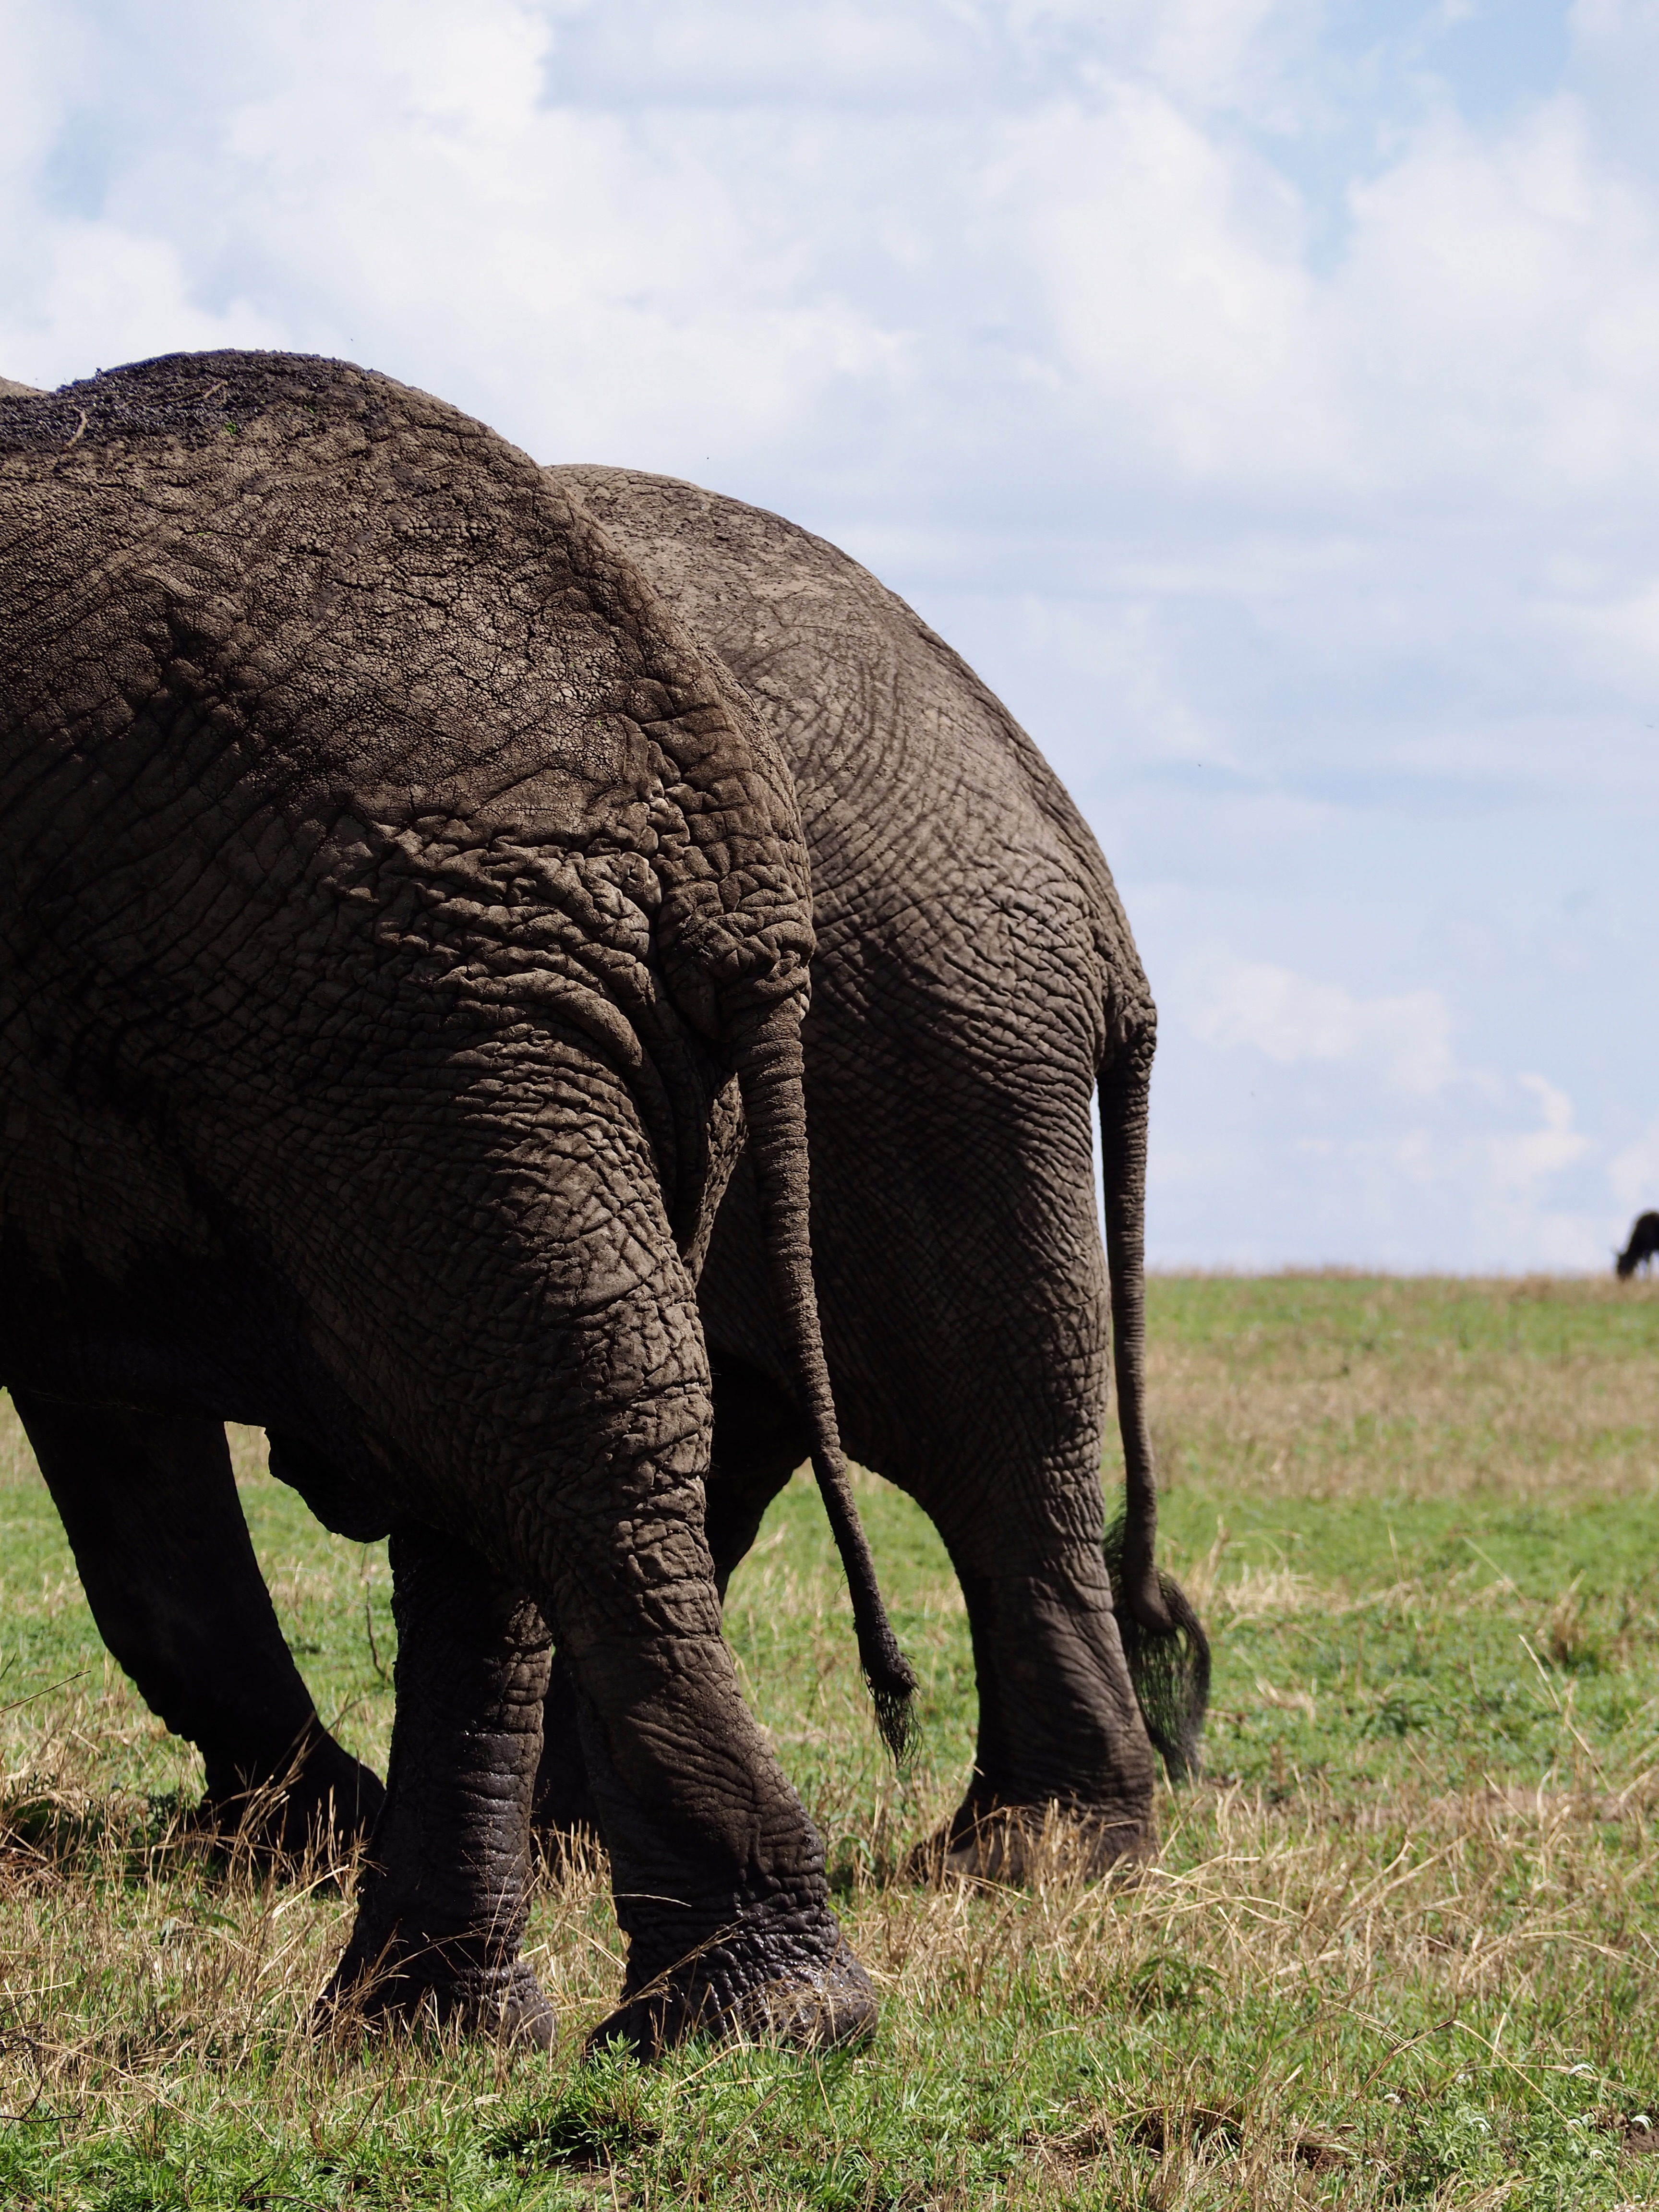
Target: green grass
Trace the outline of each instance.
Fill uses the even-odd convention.
[[[901,1632],[927,1682],[926,1755],[902,1788],[879,1755],[858,1681],[845,1597],[814,1493],[797,1480],[733,1585],[729,1626],[748,1692],[829,1843],[839,1911],[884,1996],[881,2033],[868,2051],[815,2062],[760,2046],[688,2050],[658,2069],[580,2063],[580,2036],[615,1996],[617,1938],[598,1864],[541,1885],[530,1943],[570,2033],[551,2060],[406,2041],[354,2054],[311,2039],[305,2014],[343,1937],[349,1906],[328,1881],[281,1885],[203,1864],[175,1832],[200,1778],[103,1657],[49,1505],[12,1426],[0,1433],[0,2203],[32,2207],[316,2206],[1405,2206],[1608,2207],[1658,2203],[1659,1985],[1659,1291],[1607,1283],[1390,1281],[1334,1277],[1156,1279],[1150,1298],[1166,1553],[1203,1603],[1218,1655],[1209,1779],[1160,1802],[1162,1857],[1132,1886],[1079,1884],[1057,1834],[1052,1869],[1029,1891],[913,1890],[890,1871],[960,1790],[975,1719],[966,1619],[937,1538],[907,1499],[869,1479],[860,1497]],[[384,1763],[392,1635],[384,1555],[326,1538],[237,1438],[245,1502],[281,1614],[323,1711],[355,1750]]]

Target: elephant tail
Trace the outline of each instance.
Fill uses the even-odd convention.
[[[915,1746],[916,1675],[901,1650],[890,1626],[842,1456],[822,1339],[811,1269],[800,1002],[792,1000],[772,1010],[744,1041],[737,1054],[738,1076],[760,1206],[769,1280],[787,1358],[811,1430],[813,1468],[849,1587],[861,1665],[872,1693],[881,1735],[901,1764]]]
[[[1177,1584],[1156,1566],[1157,1486],[1145,1387],[1146,1343],[1144,1222],[1150,1078],[1157,1035],[1151,1018],[1117,1048],[1098,1077],[1105,1221],[1118,1416],[1125,1465],[1124,1504],[1104,1539],[1118,1621],[1132,1680],[1147,1729],[1173,1781],[1196,1773],[1211,1676],[1211,1650],[1198,1617]]]

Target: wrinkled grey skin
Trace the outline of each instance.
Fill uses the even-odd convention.
[[[989,1814],[1060,1802],[1087,1815],[1100,1862],[1151,1845],[1153,1759],[1130,1682],[1102,1549],[1101,1426],[1106,1403],[1109,1307],[1094,1196],[1090,1103],[1099,1077],[1118,1340],[1119,1413],[1143,1551],[1129,1547],[1121,1592],[1153,1632],[1164,1625],[1152,1564],[1152,1470],[1141,1389],[1145,1084],[1156,1017],[1128,925],[1097,843],[1033,744],[958,657],[873,577],[835,548],[775,516],[681,483],[621,470],[575,465],[550,471],[644,569],[676,614],[739,678],[793,774],[811,860],[818,951],[805,1036],[816,1279],[842,1430],[853,1455],[916,1497],[943,1534],[968,1601],[981,1701],[975,1769],[962,1807],[927,1856],[968,1872],[1018,1873],[1021,1834]],[[713,1364],[716,1416],[708,1531],[722,1587],[807,1441],[769,1310],[753,1182],[741,1163],[719,1214],[698,1294]],[[550,1700],[541,1802],[553,1825],[583,1816],[580,1766],[556,1677]]]
[[[27,1398],[21,1415],[58,1507],[99,1631],[157,1714],[203,1752],[208,1790],[197,1822],[210,1829],[246,1832],[259,1847],[294,1854],[317,1839],[333,1850],[347,1847],[371,1828],[385,1799],[381,1782],[327,1735],[268,1604],[246,1602],[258,1571],[235,1492],[222,1425]],[[0,376],[0,398],[46,398],[40,389]]]
[[[157,1714],[203,1752],[208,1786],[197,1825],[236,1835],[281,1856],[302,1851],[315,1840],[331,1851],[348,1848],[370,1831],[385,1800],[380,1780],[338,1747],[324,1729],[268,1602],[247,1602],[258,1573],[220,1425],[28,1396],[19,1407],[73,1548],[83,1588],[101,1634]],[[0,398],[46,398],[42,390],[0,376]]]
[[[266,1426],[276,1465],[343,1534],[389,1529],[400,1648],[392,1773],[333,2002],[550,2037],[550,2008],[522,1959],[529,1823],[551,1637],[556,1636],[629,1949],[623,2004],[601,2032],[656,2049],[694,2027],[763,2020],[810,2040],[865,2031],[874,2003],[827,1907],[820,1844],[738,1694],[703,1521],[712,1397],[693,1279],[746,1114],[777,1300],[832,1517],[845,1509],[811,1306],[798,1033],[812,938],[807,869],[789,777],[740,696],[669,618],[636,571],[523,456],[437,400],[334,362],[231,353],[143,363],[39,399],[0,397],[0,1361],[57,1495],[177,1497],[184,1470],[223,1498],[222,1422]],[[866,1668],[892,1704],[905,1677],[844,1528]]]

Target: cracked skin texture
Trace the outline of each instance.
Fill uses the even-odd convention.
[[[733,1081],[757,1036],[800,1008],[814,940],[805,856],[788,771],[740,695],[567,493],[480,424],[390,380],[307,357],[221,353],[144,362],[40,398],[0,395],[0,1361],[55,1488],[110,1481],[115,1437],[137,1481],[193,1434],[210,1486],[207,1435],[227,1418],[260,1425],[328,1470],[334,1525],[392,1528],[402,1642],[391,1774],[355,1931],[329,1996],[337,2009],[455,2017],[547,2038],[547,2005],[519,1958],[538,1712],[556,1636],[630,1948],[619,2031],[653,2046],[688,2027],[765,2015],[805,2036],[863,2032],[874,2002],[827,1909],[820,1844],[737,1692],[702,1516],[712,1389],[692,1280],[736,1145]]]
[[[1020,1822],[987,1816],[1059,1801],[1085,1816],[1099,1863],[1151,1846],[1152,1758],[1126,1669],[1103,1560],[1099,1442],[1106,1401],[1108,1305],[1094,1196],[1090,1103],[1097,1079],[1150,1042],[1156,1016],[1127,919],[1096,841],[1030,740],[966,665],[896,597],[839,550],[776,516],[672,478],[575,465],[549,471],[637,562],[675,614],[738,678],[793,773],[811,854],[818,948],[805,1041],[812,1151],[812,1237],[820,1314],[848,1449],[916,1497],[940,1529],[962,1581],[970,1616],[981,1705],[976,1766],[962,1808],[933,1850],[964,1871],[1018,1874]],[[708,1524],[722,1587],[805,1445],[768,1307],[754,1194],[741,1164],[719,1215],[698,1293],[714,1369],[716,1416]],[[550,1698],[542,1808],[552,1825],[586,1816],[580,1760],[556,1678]]]

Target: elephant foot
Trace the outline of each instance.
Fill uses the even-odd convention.
[[[370,1837],[386,1796],[379,1778],[320,1730],[283,1770],[255,1786],[211,1786],[186,1823],[190,1831],[208,1838],[216,1850],[231,1857],[245,1850],[264,1863],[318,1856],[332,1864],[349,1856]]]
[[[630,2045],[642,2059],[653,2060],[694,2034],[708,2035],[724,2040],[744,2035],[817,2051],[867,2041],[874,2033],[878,2010],[876,1992],[866,1972],[837,1934],[832,1952],[825,1960],[793,1960],[763,1978],[735,1987],[734,1962],[713,1951],[662,1977],[625,2000],[589,2036],[589,2052],[611,2045]]]
[[[1066,1806],[1053,1800],[1046,1805],[995,1805],[987,1809],[970,1802],[908,1855],[902,1871],[907,1880],[936,1885],[954,1879],[1013,1887],[1054,1880],[1091,1881],[1151,1857],[1156,1841],[1146,1823],[1095,1808]]]
[[[453,2032],[499,2044],[520,2044],[547,2051],[556,2040],[556,2012],[526,1961],[518,1958],[507,1965],[447,1966],[439,1946],[395,1953],[390,1945],[374,1960],[365,1960],[350,1946],[315,2008],[313,2024],[334,2033]]]

